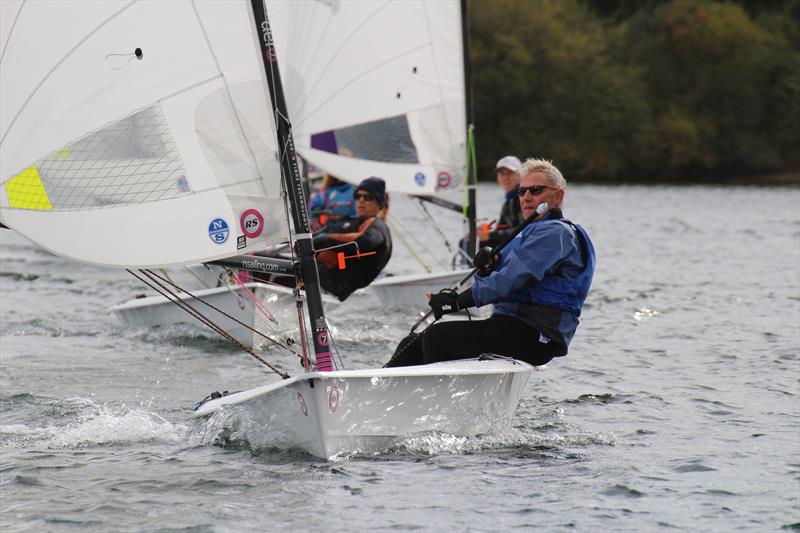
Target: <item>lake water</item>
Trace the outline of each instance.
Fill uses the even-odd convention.
[[[246,442],[222,447],[189,420],[192,404],[210,392],[259,384],[267,377],[252,360],[211,336],[191,329],[128,331],[106,312],[107,307],[146,290],[124,271],[88,266],[53,256],[8,230],[0,232],[0,529],[4,531],[347,531],[503,531],[512,529],[554,531],[775,531],[800,529],[800,191],[797,187],[639,186],[575,186],[568,189],[566,215],[588,228],[598,252],[598,271],[570,354],[532,373],[510,433],[484,437],[412,436],[379,453],[322,461],[295,450],[263,449]],[[349,369],[382,364],[415,320],[415,312],[386,311],[368,293],[355,296],[331,314],[340,351]],[[500,195],[495,185],[481,185],[479,213],[493,218],[499,211]],[[455,243],[460,230],[458,219],[435,207],[428,207]],[[397,253],[390,266],[398,273],[418,268],[395,236]],[[436,236],[418,215],[405,225],[429,244]],[[394,198],[393,213],[419,214],[408,201]]]

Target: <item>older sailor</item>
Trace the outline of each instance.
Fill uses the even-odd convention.
[[[595,253],[591,240],[584,229],[563,217],[561,209],[566,191],[566,182],[561,173],[550,161],[529,158],[520,169],[521,180],[518,193],[521,210],[526,219],[535,213],[539,204],[546,203],[549,209],[526,227],[494,258],[485,248],[475,256],[475,264],[480,270],[471,289],[459,294],[447,289],[432,296],[429,303],[435,318],[475,306],[494,304],[493,316],[485,320],[440,322],[432,325],[422,333],[405,337],[386,366],[403,366],[474,357],[488,353],[517,358],[534,365],[543,365],[555,357],[565,356],[577,327],[582,306],[588,293],[595,267]]]

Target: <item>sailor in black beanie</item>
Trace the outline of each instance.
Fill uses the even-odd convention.
[[[386,208],[385,180],[377,177],[370,177],[363,180],[356,189],[354,196],[360,191],[364,191],[373,195],[373,196],[379,204],[381,208]]]
[[[373,281],[389,261],[392,251],[392,243],[390,231],[384,220],[387,209],[387,199],[384,180],[377,177],[370,177],[363,180],[356,189],[354,196],[356,203],[356,218],[334,224],[328,227],[325,232],[314,237],[314,247],[318,252],[317,258],[320,282],[323,289],[333,294],[342,301],[349,297],[356,289],[365,287]],[[348,246],[340,246],[345,243],[355,243]]]

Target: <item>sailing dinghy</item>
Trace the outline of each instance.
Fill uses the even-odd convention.
[[[405,368],[345,370],[332,359],[332,341],[324,311],[289,117],[278,68],[280,48],[276,49],[263,0],[216,2],[175,1],[169,2],[120,1],[94,2],[0,2],[0,202],[0,222],[54,253],[81,261],[142,272],[205,262],[248,270],[300,276],[304,285],[313,363],[304,351],[299,374],[293,377],[271,367],[280,378],[253,390],[215,396],[197,406],[194,414],[271,434],[281,433],[281,446],[298,447],[320,457],[385,445],[398,437],[428,430],[469,436],[508,428],[532,367],[519,361],[492,357]],[[296,260],[265,259],[246,254],[288,240],[296,244]],[[386,2],[395,10],[425,9],[425,2]],[[431,48],[422,46],[408,52],[431,60]]]

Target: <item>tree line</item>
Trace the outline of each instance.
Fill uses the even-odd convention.
[[[493,179],[493,164],[502,154],[551,158],[570,180],[714,180],[782,174],[798,177],[800,169],[800,0],[469,0],[470,44],[479,174],[482,179]]]

